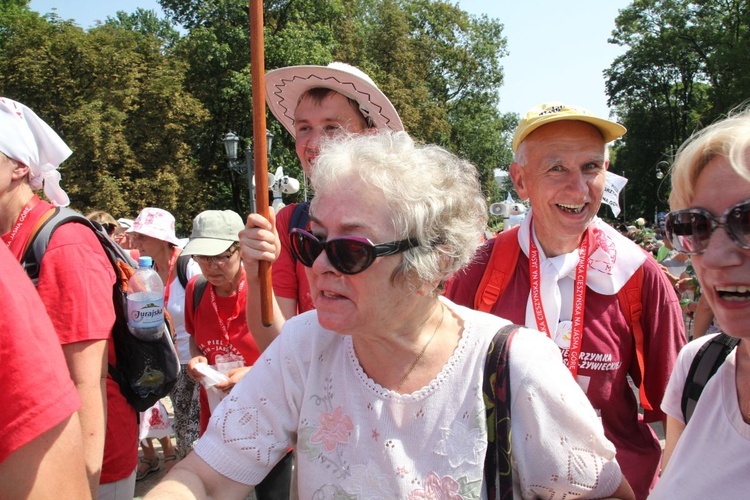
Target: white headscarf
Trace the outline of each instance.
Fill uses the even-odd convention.
[[[31,189],[38,190],[44,187],[44,192],[48,199],[56,206],[67,206],[70,202],[69,197],[59,185],[61,176],[57,170],[60,164],[72,154],[72,150],[67,146],[54,130],[41,119],[30,109],[23,104],[4,97],[0,97],[0,151],[8,157],[29,167],[30,171],[29,177]]]

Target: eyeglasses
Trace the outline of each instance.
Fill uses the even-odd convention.
[[[739,203],[729,208],[718,218],[707,211],[699,208],[692,208],[670,212],[665,219],[665,232],[675,250],[691,255],[704,253],[707,248],[711,236],[717,227],[722,227],[738,247],[750,251],[750,199]]]
[[[234,248],[229,250],[229,254],[222,254],[214,256],[197,255],[193,255],[193,257],[198,263],[208,265],[214,263],[219,266],[223,266],[227,264],[234,254],[237,252],[238,248]]]
[[[333,267],[341,273],[351,275],[361,273],[371,265],[377,257],[396,254],[418,246],[418,242],[410,239],[375,245],[366,238],[356,237],[344,237],[332,239],[328,241],[322,240],[307,231],[295,227],[290,233],[291,248],[294,256],[306,267],[312,267],[314,262],[324,250],[328,259]]]

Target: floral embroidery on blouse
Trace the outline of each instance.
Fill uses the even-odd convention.
[[[338,444],[346,444],[353,428],[353,424],[349,415],[344,415],[342,406],[338,406],[332,413],[322,413],[319,417],[320,426],[310,437],[311,444],[323,444],[327,452],[333,452]]]
[[[442,429],[441,432],[442,437],[438,443],[435,452],[439,455],[446,456],[451,467],[458,467],[465,463],[473,465],[477,465],[484,460],[486,447],[486,443],[483,437],[483,430],[476,425],[471,429],[462,421],[456,420],[451,425],[450,429]]]
[[[459,493],[460,485],[456,480],[449,476],[439,478],[435,472],[431,471],[425,479],[423,488],[413,490],[409,496],[409,500],[427,499],[454,500],[460,500],[464,497]]]

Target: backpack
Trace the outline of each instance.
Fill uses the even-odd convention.
[[[197,310],[199,304],[206,289],[208,282],[204,275],[198,275],[194,286],[193,293],[193,313]]]
[[[709,380],[713,376],[729,354],[739,344],[739,339],[720,333],[702,346],[696,354],[689,369],[683,390],[681,402],[681,408],[686,425],[691,417],[704,388]]]
[[[180,255],[177,259],[176,265],[176,269],[178,280],[182,287],[185,289],[189,280],[187,276],[187,269],[189,262],[192,257],[191,255]]]
[[[188,263],[192,256],[190,255],[181,255],[177,260],[176,266],[178,279],[184,289],[185,289],[189,280],[187,277],[187,269]],[[202,274],[197,277],[193,292],[193,311],[197,310],[199,304],[205,291],[208,281]]]
[[[289,224],[289,231],[294,228],[306,229],[309,222],[309,214],[310,202],[306,201],[297,204],[294,208]]]
[[[170,332],[164,335],[157,341],[147,341],[139,339],[129,332],[126,317],[126,297],[128,281],[137,266],[128,253],[113,241],[100,224],[90,221],[75,211],[57,206],[42,216],[33,229],[33,233],[23,255],[21,263],[32,281],[37,284],[43,257],[53,233],[61,225],[72,222],[81,224],[91,229],[97,237],[115,271],[116,281],[113,287],[113,303],[116,317],[112,333],[116,357],[116,366],[108,365],[109,373],[118,384],[121,392],[134,409],[139,412],[145,411],[162,398],[168,395],[178,378],[180,370],[177,354],[173,345]],[[165,320],[167,327],[170,321]]]
[[[520,252],[520,247],[517,236],[519,225],[501,233],[497,236],[488,262],[474,298],[474,309],[485,312],[489,312],[503,293],[515,271]],[[644,272],[641,266],[621,289],[617,294],[619,304],[634,338],[636,358],[641,375],[641,383],[639,389],[640,402],[642,407],[647,410],[653,410],[653,406],[648,400],[645,390],[644,334],[640,321],[642,310],[641,297]]]

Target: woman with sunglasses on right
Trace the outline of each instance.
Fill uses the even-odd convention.
[[[705,297],[725,334],[741,340],[706,384],[686,426],[682,408],[682,394],[693,359],[703,345],[717,335],[707,335],[687,344],[680,353],[662,403],[662,408],[667,415],[666,442],[662,465],[662,476],[650,498],[747,498],[750,490],[750,349],[750,107],[712,125],[697,133],[682,145],[672,168],[671,211],[665,222],[666,234],[675,249],[690,255]]]
[[[441,296],[447,279],[470,261],[486,227],[487,209],[475,167],[441,148],[416,144],[403,132],[384,132],[343,138],[324,145],[311,178],[316,193],[311,205],[311,230],[295,229],[290,236],[291,250],[306,269],[315,309],[286,320],[280,335],[217,408],[194,452],[176,466],[148,498],[245,498],[252,485],[263,479],[289,446],[295,447],[299,498],[487,498],[482,472],[488,443],[482,385],[485,357],[496,331],[509,321],[457,305]],[[561,360],[559,348],[541,332],[522,329],[513,337],[509,359],[512,423],[513,491],[524,498],[634,498],[616,460],[614,446],[605,438],[603,428],[590,403]]]

